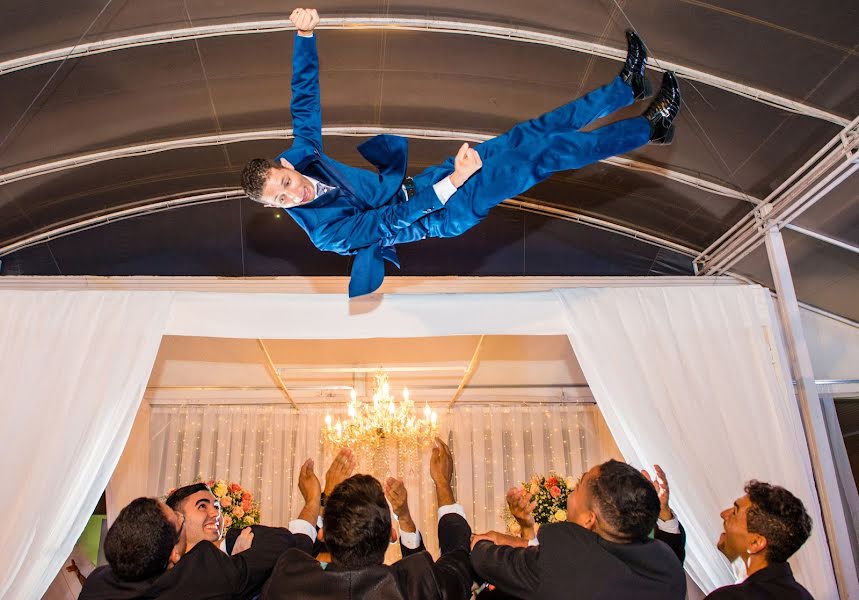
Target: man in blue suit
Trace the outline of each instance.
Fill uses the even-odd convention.
[[[358,146],[359,152],[378,169],[378,173],[337,162],[323,154],[316,40],[312,32],[320,20],[316,10],[299,8],[289,16],[297,30],[294,46],[291,108],[294,144],[274,160],[254,159],[242,171],[242,185],[249,198],[269,206],[283,208],[300,225],[319,249],[354,256],[349,291],[351,297],[372,293],[383,283],[385,259],[398,266],[394,245],[428,238],[458,236],[485,218],[489,210],[506,199],[517,196],[556,172],[579,168],[611,156],[627,153],[647,143],[668,144],[673,136],[673,121],[680,108],[680,90],[674,74],[666,71],[660,91],[641,117],[619,121],[586,133],[580,129],[602,117],[649,95],[650,89],[645,77],[646,49],[637,34],[627,31],[628,55],[621,73],[609,84],[473,148],[464,143],[456,156],[407,179],[407,139],[397,136],[379,135]]]

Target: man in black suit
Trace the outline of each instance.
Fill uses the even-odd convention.
[[[588,470],[568,498],[566,522],[543,525],[538,532],[538,545],[529,547],[524,540],[495,532],[474,536],[471,560],[476,574],[509,595],[530,600],[554,599],[563,596],[573,596],[577,599],[680,600],[685,599],[686,585],[681,561],[665,543],[648,537],[656,525],[660,509],[660,500],[653,486],[639,471],[624,463],[612,460]]]
[[[794,577],[790,566],[787,561],[805,542],[811,534],[812,521],[801,501],[784,488],[753,480],[745,486],[745,495],[734,502],[732,506],[721,513],[724,529],[717,543],[718,549],[732,562],[741,559],[746,568],[747,578],[739,584],[719,588],[707,596],[707,600],[811,600],[812,596]]]
[[[188,549],[184,515],[156,499],[139,497],[123,509],[110,529],[105,540],[105,554],[109,564],[95,570],[87,580],[80,595],[80,600],[125,600],[158,598],[164,600],[244,600],[256,596],[280,555],[289,548],[301,548],[310,551],[320,508],[321,485],[313,470],[313,460],[308,460],[303,464],[299,477],[299,488],[305,500],[305,505],[297,520],[290,523],[290,529],[255,526],[252,543],[246,551],[229,556],[213,543],[199,542]]]
[[[456,503],[451,486],[453,462],[450,450],[440,439],[436,439],[430,462],[431,476],[435,484],[438,506],[441,557],[436,561],[425,551],[414,553],[391,565],[383,564],[384,555],[390,541],[394,539],[391,516],[382,484],[369,475],[354,475],[338,485],[326,500],[324,532],[325,542],[333,561],[324,567],[309,555],[297,549],[291,549],[281,557],[262,593],[262,600],[338,600],[342,598],[360,598],[364,600],[466,600],[470,595],[472,578],[468,557],[471,531],[461,506]]]

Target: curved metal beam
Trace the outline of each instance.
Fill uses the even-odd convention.
[[[0,248],[0,258],[31,246],[114,222],[187,206],[245,198],[243,190],[237,188],[191,195],[128,208],[119,208],[111,212],[96,215],[48,229],[21,239]],[[625,236],[692,257],[696,256],[698,251],[635,229],[572,210],[550,206],[523,196],[513,199],[505,200],[502,205],[512,209],[525,211],[574,222]]]
[[[322,19],[319,29],[374,29],[405,30],[436,33],[448,33],[501,39],[521,43],[544,45],[576,51],[621,61],[625,59],[625,50],[605,45],[538,31],[474,22],[464,22],[441,19],[426,19],[411,17],[340,17]],[[135,47],[220,36],[265,33],[295,30],[288,19],[239,22],[168,30],[114,38],[46,51],[0,62],[0,75],[48,63]],[[653,59],[658,66],[648,65],[656,71],[672,70],[682,78],[703,83],[781,109],[845,126],[849,119],[790,98],[677,63]]]
[[[292,129],[269,129],[182,138],[129,146],[79,155],[64,159],[42,163],[26,168],[0,174],[0,186],[12,182],[115,159],[137,156],[173,150],[267,139],[292,139]],[[382,134],[390,134],[419,139],[467,141],[477,143],[491,139],[494,135],[476,132],[441,129],[426,129],[368,126],[342,126],[338,127],[322,127],[323,136],[364,137]],[[650,173],[715,194],[756,203],[760,200],[728,187],[680,172],[644,162],[622,157],[610,157],[600,162],[622,168]]]

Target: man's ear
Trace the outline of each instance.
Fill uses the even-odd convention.
[[[763,535],[755,534],[751,542],[748,547],[749,554],[756,554],[764,551],[768,545],[767,540]]]
[[[279,160],[280,165],[283,167],[294,170],[294,166],[288,161],[284,158],[281,157]]]
[[[591,510],[587,510],[589,511],[585,511],[584,519],[577,522],[582,526],[587,529],[593,531],[597,528],[597,516],[595,512]]]

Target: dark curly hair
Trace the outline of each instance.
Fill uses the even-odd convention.
[[[255,158],[248,162],[243,169],[241,177],[242,181],[242,187],[249,199],[258,202],[262,202],[262,195],[264,186],[270,170],[276,167],[275,163],[271,160],[259,158]]]
[[[752,505],[747,512],[747,530],[765,537],[767,541],[766,556],[769,563],[783,563],[799,549],[811,535],[812,521],[802,502],[785,488],[753,480],[747,483],[744,489],[748,495]]]
[[[106,535],[104,549],[106,558],[114,574],[120,579],[126,581],[140,581],[159,575],[166,570],[172,550],[179,540],[179,533],[165,515],[159,502],[155,499],[142,497],[134,500],[121,511]]]
[[[593,502],[607,525],[614,530],[614,535],[625,541],[634,542],[645,541],[656,525],[660,509],[659,498],[652,484],[636,469],[628,464],[614,460],[610,460],[600,465],[598,475],[589,481],[589,488]]]
[[[385,499],[383,488],[379,481],[368,475],[354,475],[338,485],[327,500],[325,508],[324,540],[335,561],[349,569],[356,569],[382,563],[390,539],[392,526],[389,508]]]

